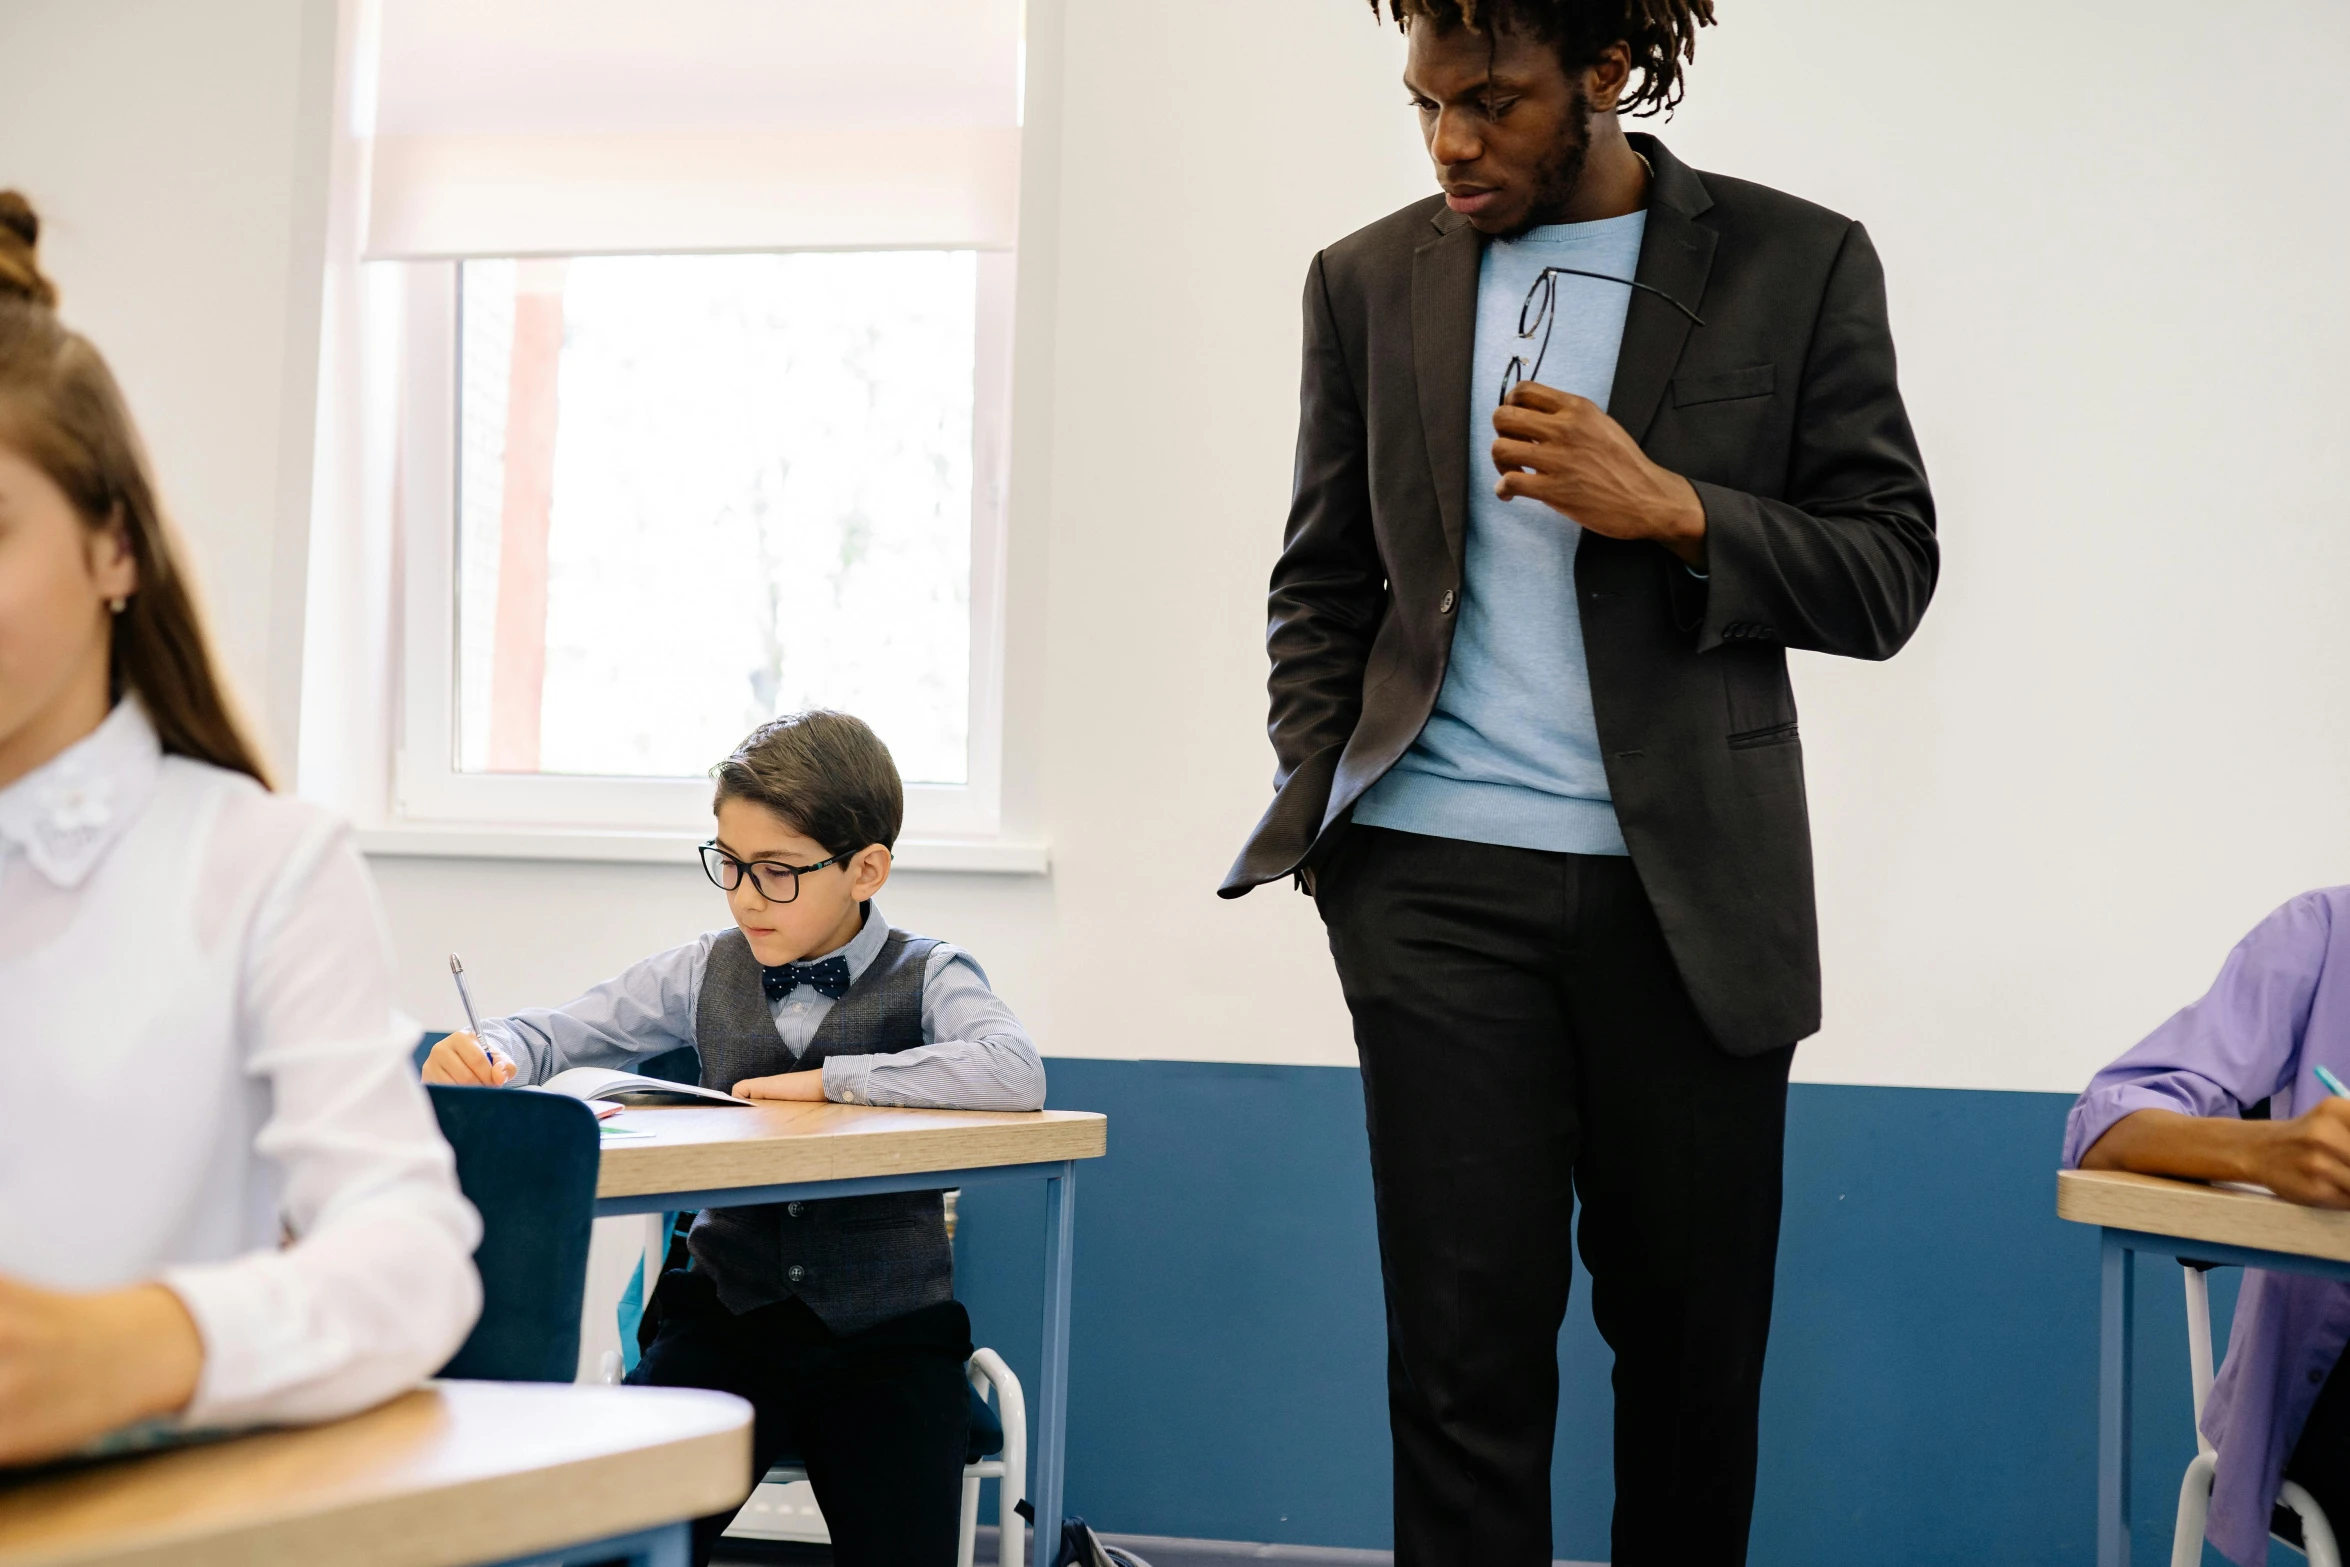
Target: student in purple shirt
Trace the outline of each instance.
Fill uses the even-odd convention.
[[[2350,1100],[2332,1097],[2313,1074],[2319,1066],[2350,1076],[2350,886],[2307,892],[2270,914],[2234,948],[2210,990],[2097,1075],[2069,1114],[2064,1156],[2066,1166],[2255,1183],[2302,1204],[2350,1210]],[[2350,1521],[2350,1378],[2333,1375],[2350,1335],[2350,1283],[2249,1269],[2239,1295],[2228,1349],[2201,1422],[2218,1455],[2206,1537],[2228,1558],[2247,1567],[2266,1562],[2273,1501],[2284,1477],[2303,1484],[2341,1531]],[[2273,1099],[2271,1120],[2243,1118]]]

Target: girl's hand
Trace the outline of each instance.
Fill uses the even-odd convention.
[[[446,1035],[432,1047],[420,1074],[425,1082],[461,1086],[502,1087],[512,1080],[517,1070],[515,1063],[501,1052],[485,1046],[472,1033],[460,1031]]]
[[[0,1277],[0,1463],[20,1463],[62,1454],[99,1435],[146,1418],[170,1414],[185,1407],[195,1392],[203,1362],[203,1346],[195,1324],[174,1293],[158,1284],[87,1294],[48,1291]]]
[[[818,1068],[749,1079],[735,1083],[732,1092],[736,1097],[751,1099],[789,1101],[821,1101],[825,1099],[822,1070]]]

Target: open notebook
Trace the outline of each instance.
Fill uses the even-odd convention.
[[[747,1106],[752,1102],[717,1090],[603,1068],[577,1067],[556,1074],[544,1083],[535,1086],[539,1091],[552,1092],[588,1101],[613,1101],[620,1104],[705,1103]]]

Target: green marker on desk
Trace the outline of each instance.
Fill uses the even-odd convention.
[[[2324,1065],[2315,1065],[2312,1073],[2332,1095],[2339,1098],[2350,1098],[2350,1091],[2336,1075]]]

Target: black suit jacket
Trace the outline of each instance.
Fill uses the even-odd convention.
[[[1650,136],[1632,137],[1655,171],[1637,277],[1701,314],[1697,327],[1662,299],[1633,291],[1609,409],[1655,462],[1692,480],[1708,517],[1707,581],[1696,580],[1660,545],[1582,534],[1568,591],[1577,592],[1600,746],[1623,835],[1698,1011],[1727,1051],[1757,1054],[1816,1032],[1820,1009],[1816,919],[1800,739],[1784,654],[1796,648],[1882,660],[1903,646],[1927,608],[1939,567],[1931,495],[1898,389],[1880,264],[1860,224],[1766,187],[1688,168]],[[1495,482],[1490,465],[1471,462],[1469,377],[1483,236],[1432,197],[1336,243],[1316,258],[1306,283],[1303,386],[1293,502],[1270,593],[1271,736],[1278,763],[1275,795],[1221,888],[1230,897],[1307,865],[1358,797],[1407,751],[1429,716],[1447,670],[1471,485]]]

